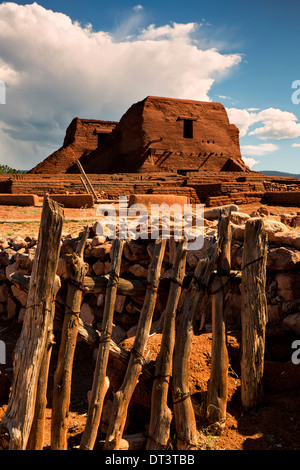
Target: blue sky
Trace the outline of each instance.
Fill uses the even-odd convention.
[[[6,85],[6,105],[0,105],[0,163],[28,170],[62,145],[65,129],[74,116],[92,118],[118,120],[131,104],[149,95],[168,96],[222,102],[227,109],[230,120],[240,128],[241,134],[240,140],[243,157],[253,170],[272,170],[300,173],[300,104],[292,103],[292,83],[300,78],[298,46],[299,32],[300,1],[263,0],[259,2],[220,0],[208,2],[193,1],[104,1],[98,0],[50,1],[28,2],[0,2],[0,78]]]

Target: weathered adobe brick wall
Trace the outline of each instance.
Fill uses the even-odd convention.
[[[300,183],[299,186],[299,190],[291,191],[278,191],[266,192],[264,196],[264,200],[266,203],[273,204],[291,206],[299,206],[300,208]]]
[[[283,184],[285,180],[280,180],[281,184],[276,183],[275,188],[281,187],[280,196],[276,196],[277,192],[270,193],[268,201],[265,198],[266,188],[273,184],[272,177],[266,177],[260,174],[244,177],[243,173],[205,172],[205,174],[189,174],[185,176],[172,173],[157,173],[89,175],[89,179],[100,198],[107,199],[116,199],[121,195],[150,193],[161,194],[175,194],[189,197],[192,203],[205,203],[211,206],[232,203],[239,204],[257,201],[282,204],[286,201],[290,205],[299,205],[299,197],[297,191],[291,191],[296,187],[300,187],[300,180],[286,180],[287,184]],[[11,175],[8,179],[7,175],[0,176],[0,193],[11,194],[36,194],[42,197],[45,193],[54,194],[84,194],[85,190],[78,174],[60,174],[56,175],[48,174],[26,174],[24,175]],[[278,197],[277,201],[271,197]]]
[[[98,136],[99,133],[108,133],[112,131],[116,125],[116,122],[93,120],[75,118],[71,123],[67,129],[63,145],[60,149],[56,151],[28,172],[31,174],[54,174],[65,173],[71,169],[72,173],[77,173],[78,169],[76,163],[76,159],[80,159],[83,155],[87,155],[94,150],[97,149],[99,141]]]
[[[154,97],[147,98],[131,106],[102,147],[98,149],[82,160],[86,173],[114,172],[139,172],[189,170],[203,170],[220,171],[227,163],[228,171],[250,171],[242,161],[239,143],[239,131],[236,126],[230,124],[224,106],[219,103],[202,102]],[[187,121],[191,126],[189,130],[185,128]]]

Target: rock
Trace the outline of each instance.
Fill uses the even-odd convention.
[[[62,244],[61,249],[60,255],[63,256],[66,254],[72,254],[76,249],[78,241],[77,239],[71,238],[71,236],[69,236],[65,238]]]
[[[16,287],[17,286],[12,285],[11,287],[11,291],[12,291],[14,297],[16,298],[23,308],[25,308],[27,304],[27,297],[28,297],[27,293]]]
[[[18,251],[23,248],[27,248],[27,243],[22,237],[16,236],[18,237],[13,237],[10,242],[12,247],[15,251]]]
[[[268,304],[267,308],[268,310],[268,324],[277,323],[281,320],[279,310],[280,312],[279,305],[274,305]]]
[[[9,296],[7,302],[7,320],[10,320],[16,317],[18,308],[16,303],[11,296]]]
[[[28,262],[28,253],[22,253],[18,252],[15,257],[16,261],[21,268],[27,270]]]
[[[126,298],[127,297],[122,295],[118,295],[116,296],[115,307],[115,312],[120,313],[122,313],[124,309]]]
[[[7,300],[9,295],[9,290],[7,285],[6,284],[2,284],[1,286],[0,284],[0,302],[4,303],[8,301]]]
[[[67,279],[66,260],[64,257],[60,257],[58,263],[57,270],[56,274],[61,278]]]
[[[129,267],[129,272],[130,272],[137,277],[140,277],[147,278],[148,274],[148,269],[145,268],[139,264],[136,264]]]
[[[205,237],[204,240],[203,246],[201,249],[197,250],[188,250],[187,253],[187,263],[193,270],[197,265],[199,260],[204,258],[206,254],[209,249],[211,241],[208,237]]]
[[[96,235],[96,237],[95,235],[91,241],[91,247],[92,247],[104,244],[106,241],[106,237],[100,236],[101,235]]]
[[[105,244],[98,245],[91,247],[90,254],[91,252],[91,256],[102,260],[105,260],[110,253],[112,245],[111,243],[103,243]]]
[[[101,276],[105,274],[105,264],[100,260],[99,260],[92,266],[94,271],[96,275],[97,276]]]
[[[113,341],[117,344],[118,344],[126,338],[126,332],[120,325],[116,325],[113,327],[112,334],[112,341]]]
[[[299,230],[288,230],[284,232],[282,232],[274,233],[272,239],[272,243],[278,245],[285,245],[293,247],[299,250],[300,250],[300,234]]]
[[[12,258],[16,255],[16,251],[11,248],[7,248],[0,252],[0,265],[1,267],[5,267],[9,265],[12,260]]]
[[[105,302],[105,295],[103,294],[99,294],[99,296],[97,298],[97,307],[103,307]]]
[[[257,213],[258,211],[259,215],[263,215],[268,216],[269,214],[269,209],[266,207],[262,206],[258,209]]]
[[[298,313],[291,314],[284,318],[283,321],[284,326],[295,333],[296,335],[300,335],[300,312]]]
[[[0,303],[0,315],[4,315],[2,314],[6,313],[6,303]]]
[[[9,244],[6,237],[0,237],[0,250],[5,250],[3,249],[9,248],[10,245]]]
[[[291,301],[295,299],[300,299],[300,273],[298,272],[293,273],[287,272],[281,272],[275,274],[274,278],[277,283],[277,295],[284,299],[286,301]]]
[[[292,221],[291,226],[295,228],[300,227],[300,215],[295,215],[297,216],[294,216]]]
[[[281,271],[299,269],[300,267],[300,251],[290,247],[278,247],[269,249],[267,260],[267,270],[274,271]]]
[[[18,263],[16,262],[14,262],[6,267],[6,278],[11,281],[11,275],[17,271],[19,267]]]
[[[237,225],[243,225],[250,217],[249,215],[241,212],[232,212],[231,217],[232,224],[233,223]]]
[[[223,209],[231,209],[231,212],[238,212],[239,209],[237,205],[223,205],[225,206],[220,206],[213,208],[204,210],[204,218],[207,219],[212,220],[210,219],[215,219],[219,218],[220,211]]]
[[[266,232],[268,235],[268,240],[270,244],[275,240],[276,236],[275,234],[280,233],[280,236],[287,231],[287,227],[283,223],[266,217],[263,219],[264,223]],[[236,224],[231,223],[232,229],[232,235],[233,239],[243,241],[244,239],[245,228],[245,224],[240,226]],[[249,218],[248,221],[254,221],[260,218]]]
[[[130,261],[149,261],[149,256],[146,245],[144,244],[133,241],[129,241],[131,242],[127,242],[124,244],[124,248],[123,250],[125,258],[129,260]]]
[[[89,304],[85,303],[83,303],[81,307],[80,316],[81,319],[86,323],[90,325],[91,325],[94,323],[94,319],[95,319],[93,311]]]

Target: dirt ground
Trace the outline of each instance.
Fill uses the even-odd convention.
[[[265,393],[263,402],[255,409],[244,411],[241,406],[240,395],[239,360],[240,356],[239,331],[228,332],[228,347],[230,362],[228,381],[228,402],[226,426],[221,436],[216,437],[206,430],[205,423],[200,416],[210,371],[211,332],[194,337],[189,371],[191,394],[198,408],[197,417],[199,428],[203,430],[200,448],[210,450],[300,450],[300,411],[299,402],[300,380],[300,365],[296,366],[291,363],[292,343],[297,338],[278,327],[267,329],[264,389]],[[88,407],[87,394],[91,388],[94,368],[93,350],[83,342],[78,342],[75,356],[69,422],[69,448],[76,448],[79,444],[85,424]],[[41,211],[41,207],[32,208],[0,207],[0,236],[18,235],[23,236],[37,236]],[[5,413],[8,397],[8,392],[13,370],[13,351],[22,326],[13,320],[8,322],[0,318],[0,339],[5,342],[7,349],[7,364],[0,366],[0,422]],[[64,233],[78,234],[87,222],[91,223],[96,215],[96,209],[75,210],[65,209]],[[51,362],[49,382],[47,415],[45,431],[45,450],[49,449],[50,444],[52,385],[59,345],[59,331],[57,331]],[[151,352],[154,360],[160,346],[160,335],[155,335],[149,339],[147,347]],[[278,214],[294,212],[298,212],[300,208],[272,207],[271,211]],[[241,212],[250,213],[258,207],[253,204],[239,207]],[[130,349],[133,340],[128,340],[121,344],[125,348]],[[13,223],[16,219],[20,223]]]

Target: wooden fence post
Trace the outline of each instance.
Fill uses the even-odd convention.
[[[165,450],[169,440],[170,432],[170,426],[172,419],[172,413],[167,404],[169,385],[172,374],[173,355],[175,340],[175,326],[176,312],[182,289],[182,283],[185,275],[186,259],[187,255],[186,240],[179,242],[176,251],[172,274],[172,280],[165,312],[164,317],[164,322],[162,335],[161,348],[156,360],[155,378],[152,389],[151,412],[149,434],[149,438],[147,444],[147,450]]]
[[[178,450],[190,450],[197,449],[198,441],[198,434],[196,424],[194,411],[190,394],[189,383],[189,360],[192,346],[194,317],[200,303],[209,285],[212,273],[215,268],[215,264],[218,253],[218,246],[215,242],[210,248],[208,255],[205,259],[200,259],[194,272],[194,276],[188,289],[182,309],[178,314],[178,323],[176,326],[176,339],[174,352],[173,375],[173,402],[176,432],[176,445]]]
[[[0,448],[8,448],[12,450],[25,450],[27,445],[34,416],[38,381],[49,330],[52,328],[51,322],[52,310],[54,300],[55,279],[59,255],[62,230],[64,216],[62,207],[45,195],[44,200],[36,254],[31,275],[26,312],[21,333],[14,352],[14,374],[11,393],[7,409],[0,428]]]
[[[88,227],[87,227],[80,241],[75,253],[70,254],[67,258],[67,271],[68,277],[71,281],[68,288],[65,313],[61,336],[61,341],[54,379],[52,406],[51,435],[51,450],[67,450],[67,443],[68,419],[70,399],[72,372],[74,355],[77,341],[78,331],[78,324],[82,299],[82,291],[79,286],[83,280],[86,273],[86,264],[84,261],[84,250],[88,234]]]
[[[128,407],[139,377],[143,367],[145,347],[149,336],[153,315],[157,297],[157,293],[160,277],[161,267],[164,255],[166,243],[166,239],[156,239],[152,261],[149,267],[148,280],[148,285],[143,306],[138,325],[134,345],[131,351],[127,370],[121,387],[115,395],[113,403],[112,415],[109,426],[104,447],[105,450],[118,450],[122,436],[126,420]]]
[[[246,223],[242,266],[242,309],[241,313],[242,333],[241,382],[241,396],[242,404],[246,409],[255,406],[261,402],[263,397],[263,383],[262,383],[264,368],[265,334],[267,319],[267,304],[265,292],[266,282],[267,238],[263,220],[259,219],[254,221],[250,221]]]
[[[51,316],[48,331],[48,337],[46,343],[44,355],[41,366],[38,383],[35,409],[35,413],[27,446],[27,450],[43,450],[44,440],[45,414],[47,403],[47,392],[49,368],[54,340],[53,327],[52,329],[55,313],[55,303],[53,302],[51,309]],[[61,285],[60,278],[56,275],[55,279],[54,296],[55,297]]]
[[[232,236],[230,222],[230,212],[225,210],[220,212],[219,228],[218,235],[220,248],[220,252],[217,263],[217,272],[212,283],[212,341],[211,364],[211,375],[208,383],[207,402],[207,413],[208,423],[216,433],[220,433],[225,425],[227,405],[228,383],[228,368],[229,362],[228,358],[227,343],[226,321],[224,309],[227,294],[229,290],[229,283],[231,263],[231,242]]]
[[[109,380],[106,375],[112,331],[114,310],[122,259],[122,255],[124,242],[117,238],[113,243],[112,254],[111,268],[105,298],[105,303],[102,324],[100,341],[95,369],[93,382],[86,425],[81,441],[80,450],[93,450],[97,435],[102,412],[104,399],[109,385]]]

